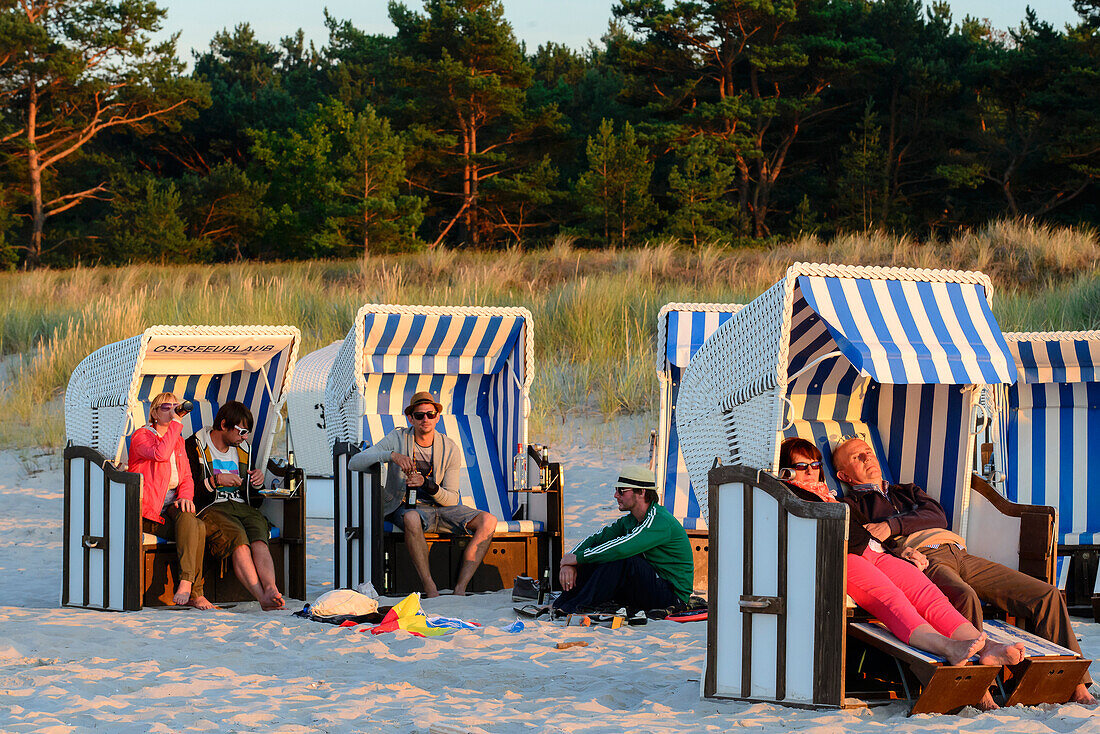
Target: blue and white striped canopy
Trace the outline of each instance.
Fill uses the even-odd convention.
[[[859,372],[880,383],[901,384],[997,384],[1014,382],[1017,376],[1015,363],[990,309],[981,284],[847,278],[799,275],[796,281],[802,296],[813,311],[821,317],[836,346]]]
[[[1100,382],[1100,338],[1042,338],[1038,336],[1033,339],[1009,341],[1008,346],[1020,371],[1020,382],[1025,383],[1075,383]]]
[[[365,316],[364,333],[364,372],[380,374],[496,374],[506,366],[524,325],[524,317],[516,315],[486,315],[482,316],[412,313],[369,313]]]
[[[658,370],[663,376],[663,390],[659,420],[655,468],[658,490],[664,506],[689,530],[707,530],[707,525],[702,516],[701,507],[691,484],[676,428],[676,406],[682,374],[692,358],[716,330],[725,323],[741,308],[740,304],[700,304],[679,303],[666,305],[658,315],[658,346],[660,350]]]
[[[669,364],[682,369],[688,366],[692,357],[718,328],[732,317],[734,310],[717,311],[709,310],[676,310],[665,313],[665,359]]]
[[[1009,348],[1016,358],[1021,379],[1017,384],[1003,388],[998,397],[998,423],[995,438],[995,466],[1005,475],[1004,493],[1012,501],[1054,506],[1058,511],[1059,543],[1066,545],[1090,545],[1100,542],[1100,463],[1092,455],[1100,441],[1100,332],[1007,334]]]

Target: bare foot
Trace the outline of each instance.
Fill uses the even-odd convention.
[[[285,602],[281,594],[277,589],[272,589],[264,592],[260,599],[261,607],[264,611],[274,611],[285,607]]]
[[[970,640],[948,640],[947,649],[944,656],[946,657],[949,665],[960,665],[965,663],[985,645],[986,637],[984,633],[977,638]]]
[[[987,690],[980,701],[975,705],[978,709],[984,712],[996,710],[1000,708],[998,704],[994,700],[991,693]]]
[[[1078,684],[1075,689],[1070,702],[1088,706],[1093,706],[1097,704],[1097,699],[1089,693],[1088,687],[1084,684]]]
[[[214,609],[215,605],[208,600],[205,596],[200,595],[189,600],[188,604],[193,607],[200,610],[207,610]]]
[[[465,587],[460,588],[456,586],[452,593],[453,595],[460,596],[465,596],[466,594]]]
[[[178,605],[187,605],[189,604],[193,582],[184,580],[181,580],[173,597],[173,604]]]
[[[988,665],[1015,665],[1023,660],[1026,654],[1023,643],[1017,643],[1010,645],[988,642],[981,651],[979,658],[980,663]]]
[[[426,588],[422,595],[423,598],[434,598],[440,596],[440,593],[437,587],[433,584],[432,586]]]

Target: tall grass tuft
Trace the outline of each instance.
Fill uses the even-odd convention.
[[[570,236],[560,235],[547,250],[480,252],[441,248],[404,255],[329,262],[97,268],[0,274],[0,355],[6,355],[0,375],[0,402],[8,419],[0,430],[0,444],[57,446],[64,442],[60,398],[78,361],[101,346],[134,335],[155,324],[294,324],[303,331],[302,355],[345,336],[359,307],[365,302],[440,305],[523,305],[534,314],[536,347],[532,418],[536,425],[563,424],[570,413],[645,414],[656,409],[655,318],[665,302],[746,302],[776,281],[793,261],[984,270],[995,284],[994,311],[1005,330],[1100,329],[1100,242],[1094,230],[1055,228],[1025,220],[995,222],[942,243],[877,232],[844,235],[827,242],[811,235],[771,249],[731,249],[715,242],[690,250],[664,240],[634,250],[582,250]]]

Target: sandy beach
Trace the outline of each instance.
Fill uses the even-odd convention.
[[[655,622],[622,630],[564,628],[528,620],[520,633],[504,631],[515,619],[509,592],[424,600],[426,612],[479,622],[483,628],[425,640],[403,632],[373,636],[364,627],[340,628],[294,617],[302,602],[288,600],[288,610],[264,614],[254,602],[212,612],[152,607],[137,613],[108,613],[60,608],[62,477],[59,458],[25,451],[0,453],[0,732],[172,732],[177,731],[264,732],[425,732],[445,724],[469,732],[575,732],[579,733],[717,731],[739,728],[768,732],[1042,732],[1100,731],[1100,712],[1075,705],[1007,709],[984,714],[968,709],[958,716],[906,716],[904,704],[844,711],[813,712],[763,704],[719,703],[699,698],[706,643],[706,623]],[[565,427],[554,451],[565,466],[568,545],[616,517],[610,486],[621,463],[644,463],[646,424],[624,419],[604,426]],[[308,575],[310,600],[332,588],[332,530],[328,521],[309,520]],[[1074,619],[1086,657],[1100,657],[1100,624]],[[589,646],[560,651],[553,646],[563,640],[586,640]],[[608,437],[596,448],[576,445],[598,433]]]

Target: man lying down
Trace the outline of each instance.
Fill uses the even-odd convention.
[[[985,601],[1002,611],[1025,620],[1028,630],[1080,655],[1081,650],[1071,625],[1066,605],[1057,587],[1000,564],[968,553],[964,539],[949,530],[945,512],[937,501],[913,484],[890,485],[884,481],[879,463],[872,448],[863,439],[853,438],[836,445],[831,456],[838,479],[852,487],[843,499],[870,520],[866,530],[879,541],[888,542],[902,549],[919,551],[927,560],[926,575],[937,585],[961,614],[981,631],[983,621],[981,603]],[[1098,703],[1088,690],[1092,680],[1086,672],[1073,695],[1073,702],[1089,705]]]

